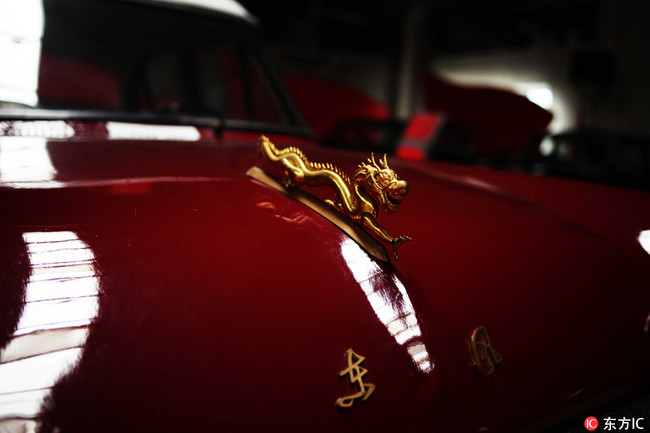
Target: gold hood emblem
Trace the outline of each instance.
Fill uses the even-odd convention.
[[[397,174],[388,166],[386,155],[377,163],[373,155],[356,170],[352,180],[339,169],[331,164],[313,163],[308,160],[301,150],[295,147],[288,147],[280,150],[265,136],[261,136],[258,141],[258,150],[261,155],[272,162],[281,164],[286,175],[285,186],[327,186],[333,188],[336,193],[334,200],[327,200],[327,203],[363,227],[378,240],[392,244],[394,257],[398,260],[397,249],[406,242],[412,240],[409,236],[404,235],[396,237],[391,236],[376,220],[380,208],[388,214],[392,214],[399,208],[409,189],[408,182],[398,179]]]

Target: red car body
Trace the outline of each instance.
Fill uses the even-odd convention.
[[[39,427],[44,431],[455,431],[459,432],[541,430],[647,386],[650,356],[650,252],[643,247],[650,225],[649,194],[583,183],[444,164],[389,159],[390,165],[411,188],[398,213],[378,217],[391,233],[407,234],[414,239],[401,247],[399,261],[378,262],[329,221],[302,204],[245,175],[255,165],[280,178],[281,169],[261,159],[256,152],[259,124],[236,122],[168,126],[156,121],[132,131],[127,118],[121,123],[134,137],[114,133],[115,122],[66,112],[4,113],[0,149],[2,357],[0,363],[0,424],[7,428]],[[278,147],[299,145],[312,161],[331,162],[350,174],[367,155],[321,149],[306,136],[270,126],[267,134]],[[341,410],[334,402],[358,389],[340,374],[348,365],[344,354],[351,348],[364,358],[365,381],[377,387],[368,399]],[[490,375],[473,367],[468,335],[482,325],[503,360]],[[54,368],[40,389],[30,388],[30,381],[44,375],[57,362],[65,368]],[[326,197],[331,193],[323,187],[311,192]],[[80,304],[85,315],[65,309]],[[67,362],[55,360],[72,350]],[[29,399],[35,411],[20,405]],[[8,165],[21,152],[20,164]]]

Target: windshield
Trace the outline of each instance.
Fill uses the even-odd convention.
[[[0,18],[0,54],[4,60],[0,72],[0,114],[21,110],[57,110],[148,115],[208,117],[300,127],[300,122],[292,112],[290,104],[270,74],[258,47],[256,33],[250,24],[211,14],[149,6],[130,2],[74,0],[8,0],[1,8],[6,9]]]

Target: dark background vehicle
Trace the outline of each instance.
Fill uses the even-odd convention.
[[[541,139],[546,133],[594,136],[593,130],[603,134],[597,141],[604,141],[614,136],[626,136],[646,140],[650,137],[647,76],[650,72],[650,63],[646,48],[650,43],[647,25],[650,15],[645,3],[639,0],[573,0],[560,2],[544,0],[395,1],[391,0],[355,2],[316,0],[295,3],[288,12],[264,1],[244,0],[244,4],[260,18],[263,31],[272,48],[272,56],[284,74],[347,88],[362,93],[389,112],[380,116],[366,115],[375,125],[388,118],[387,129],[396,122],[408,123],[420,112],[436,113],[446,118],[450,131],[440,131],[445,140],[437,146],[462,150],[450,152],[430,151],[429,158],[534,173],[545,173],[616,185],[624,185],[609,175],[577,175],[581,168],[558,170],[544,165],[549,161],[541,151]],[[332,116],[325,106],[302,106],[308,121]],[[647,190],[648,177],[646,173],[626,180],[625,186]],[[395,149],[401,138],[375,134],[379,142],[392,141],[388,148]],[[359,134],[359,146],[366,148],[366,135]],[[355,100],[349,100],[346,111],[354,113]],[[610,166],[618,164],[615,159],[602,162]],[[363,110],[352,116],[357,124]]]
[[[582,131],[547,136],[539,147],[545,158],[542,166],[545,174],[606,183],[623,187],[650,190],[650,140],[640,136],[619,134],[603,131]]]

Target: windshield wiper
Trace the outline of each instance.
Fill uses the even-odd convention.
[[[155,124],[163,124],[182,125],[201,126],[219,129],[223,128],[224,120],[216,117],[191,116],[187,115],[171,115],[151,113],[136,113],[105,111],[69,110],[27,109],[10,109],[6,110],[0,110],[0,120],[51,120],[112,121],[133,122]]]

